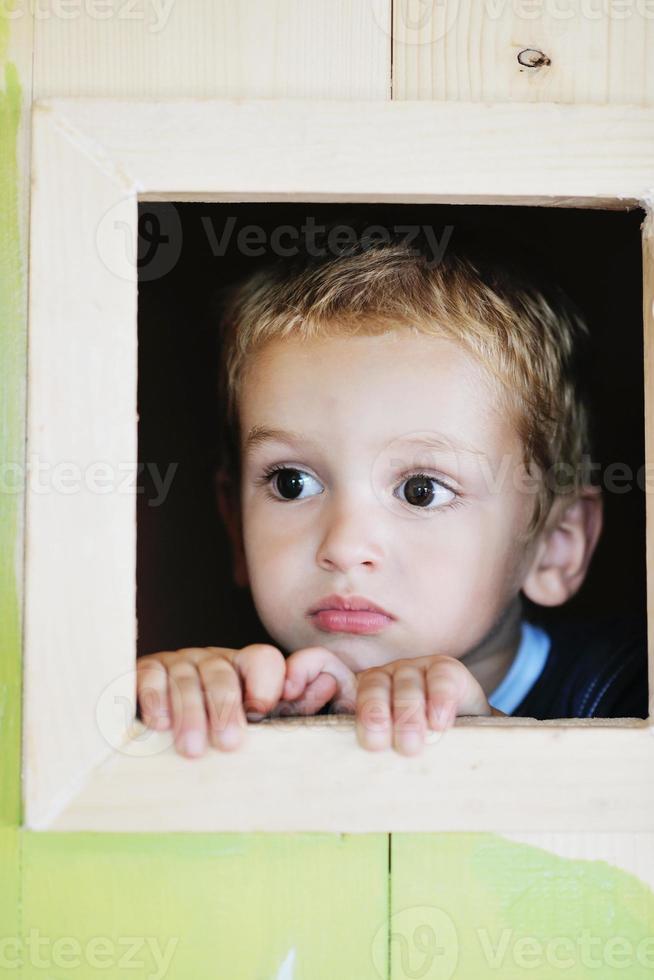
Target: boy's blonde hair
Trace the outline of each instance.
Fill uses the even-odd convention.
[[[238,401],[248,360],[271,340],[291,336],[309,339],[347,334],[376,335],[401,328],[454,340],[488,370],[503,409],[510,412],[524,448],[524,465],[539,480],[534,509],[526,534],[529,540],[543,529],[555,496],[575,492],[590,481],[590,423],[584,376],[589,331],[578,308],[556,283],[527,266],[523,254],[497,244],[456,242],[457,227],[440,261],[430,261],[422,234],[412,240],[389,233],[386,240],[358,238],[356,243],[318,257],[302,251],[291,259],[276,259],[228,288],[222,318],[222,349],[219,386],[223,415],[222,449],[224,463],[237,478],[240,472]]]

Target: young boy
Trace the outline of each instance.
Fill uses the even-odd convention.
[[[242,743],[247,722],[271,713],[314,713],[328,709],[356,714],[357,739],[365,748],[419,752],[429,730],[444,730],[460,715],[518,715],[536,717],[647,716],[646,646],[642,629],[629,636],[617,622],[545,630],[524,618],[522,596],[541,606],[560,606],[579,591],[602,530],[602,492],[589,481],[590,435],[583,381],[588,331],[578,311],[560,288],[513,255],[456,237],[457,231],[439,263],[428,262],[425,242],[395,235],[274,262],[235,286],[223,322],[222,390],[225,406],[224,464],[218,482],[220,510],[232,542],[235,583],[250,590],[261,621],[276,645],[254,644],[237,650],[215,647],[154,653],[138,660],[138,692],[144,723],[160,729],[175,724],[177,750],[192,757],[207,748],[233,749]]]

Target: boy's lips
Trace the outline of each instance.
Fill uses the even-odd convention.
[[[359,634],[370,634],[377,633],[389,626],[395,617],[378,605],[363,596],[343,596],[332,594],[318,601],[307,614],[318,628],[328,632],[347,632]]]

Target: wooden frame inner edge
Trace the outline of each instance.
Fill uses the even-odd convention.
[[[654,110],[635,106],[566,106],[543,104],[340,103],[329,100],[154,100],[56,99],[33,104],[28,415],[28,451],[52,466],[71,458],[81,471],[106,458],[115,467],[136,459],[136,280],[124,251],[125,233],[135,242],[138,200],[387,200],[644,208],[643,241],[646,427],[646,459],[653,457],[652,409]],[[133,496],[111,493],[111,507],[91,492],[42,494],[28,488],[26,525],[24,775],[26,825],[35,829],[209,829],[317,830],[444,829],[647,829],[652,810],[651,762],[654,751],[652,721],[617,724],[521,721],[521,739],[510,738],[502,720],[483,725],[461,721],[420,761],[363,753],[346,723],[329,733],[315,721],[293,735],[293,766],[277,750],[277,731],[253,726],[251,750],[240,755],[240,769],[223,753],[189,763],[164,746],[146,761],[130,750],[142,737],[125,711],[118,717],[106,704],[134,700],[135,509]],[[307,778],[315,769],[358,808],[334,808],[327,819],[307,796]],[[148,797],[174,782],[188,806],[185,818],[170,799],[169,818],[141,797],[143,768],[135,779],[135,757],[148,766]],[[203,796],[209,816],[193,821],[193,788],[211,768],[211,784],[230,786],[228,811]],[[252,766],[259,775],[277,774],[289,803],[253,817],[252,804],[267,798],[252,784]],[[654,560],[651,501],[647,497],[647,564]],[[387,810],[399,784],[409,791],[409,806]],[[505,773],[519,790],[507,815]],[[648,574],[648,619],[654,610],[652,581]],[[544,786],[533,756],[547,768],[548,780]],[[650,693],[654,678],[650,629]]]

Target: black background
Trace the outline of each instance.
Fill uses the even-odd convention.
[[[561,608],[540,610],[527,603],[532,620],[627,613],[645,615],[645,495],[636,482],[637,471],[644,462],[644,441],[641,210],[613,211],[539,207],[290,203],[140,203],[139,280],[139,461],[157,465],[162,475],[170,463],[178,464],[165,502],[153,507],[157,495],[147,465],[139,476],[137,562],[138,654],[204,645],[238,647],[268,639],[246,590],[235,588],[231,578],[229,543],[217,511],[211,474],[218,460],[218,410],[216,398],[220,288],[272,256],[243,256],[235,239],[243,225],[257,224],[269,234],[278,224],[301,226],[310,215],[319,223],[356,220],[369,225],[431,224],[439,240],[444,226],[453,225],[452,239],[467,222],[481,230],[488,240],[518,234],[553,269],[561,285],[583,309],[593,333],[592,401],[598,437],[593,458],[605,467],[615,460],[632,467],[632,487],[627,493],[604,493],[606,524],[582,590]],[[203,219],[220,235],[229,216],[237,220],[225,255],[215,255]],[[176,259],[168,271],[165,250],[173,249]],[[170,211],[176,212],[172,235],[161,232],[171,228]]]

